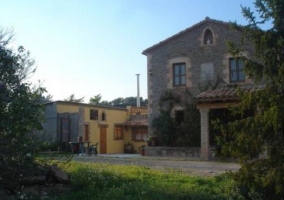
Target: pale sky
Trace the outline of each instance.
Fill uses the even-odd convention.
[[[241,24],[247,24],[241,13],[241,5],[254,8],[253,0],[0,0],[0,28],[13,28],[16,34],[13,43],[18,46],[22,45],[29,51],[36,62],[37,70],[31,81],[35,82],[39,80],[44,81],[44,86],[53,97],[53,100],[62,100],[74,93],[76,97],[85,97],[85,102],[88,102],[90,97],[101,94],[103,100],[111,101],[117,97],[137,96],[137,79],[135,74],[140,74],[140,96],[147,99],[147,57],[141,54],[143,50],[203,20],[207,16],[213,19],[229,22],[236,21]]]

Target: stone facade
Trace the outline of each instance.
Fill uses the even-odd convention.
[[[241,33],[231,29],[229,23],[228,23],[207,18],[206,19],[191,27],[155,45],[143,51],[143,54],[147,56],[148,88],[148,101],[149,125],[158,112],[159,100],[166,90],[178,91],[182,94],[187,88],[193,96],[195,96],[202,91],[202,86],[215,83],[218,77],[222,79],[224,84],[230,83],[229,62],[229,58],[233,57],[228,52],[227,40],[237,43],[240,43],[241,39]],[[185,63],[186,69],[186,82],[185,86],[174,86],[173,81],[173,63]],[[249,57],[252,55],[252,48],[251,43],[247,42],[245,45],[245,50],[244,54]],[[210,41],[206,42],[206,32],[211,32],[211,36]],[[246,78],[246,81],[241,84],[246,84],[252,81]],[[149,134],[151,134],[151,129],[149,126]]]

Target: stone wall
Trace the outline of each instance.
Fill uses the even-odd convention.
[[[201,92],[202,86],[208,84],[208,80],[213,85],[216,81],[218,76],[228,83],[229,79],[229,57],[227,42],[229,40],[238,43],[241,41],[241,34],[238,32],[231,29],[228,23],[226,23],[214,20],[207,19],[200,23],[197,24],[175,36],[166,40],[155,47],[143,52],[147,57],[148,85],[148,97],[149,125],[158,113],[159,99],[165,92],[168,89],[181,92],[183,90],[189,89],[193,96],[194,96]],[[186,63],[186,86],[173,87],[172,68],[173,64],[178,62]],[[213,43],[208,45],[203,44],[203,32],[209,28],[213,34]],[[247,56],[251,56],[252,46],[248,42],[245,47]],[[203,74],[208,72],[210,76]],[[151,127],[149,127],[150,133],[151,135]]]
[[[145,149],[145,155],[148,156],[156,156],[175,157],[179,157],[196,158],[200,158],[200,148],[198,147],[174,147],[156,146],[146,146]],[[211,159],[215,158],[214,149],[210,149],[210,157]]]

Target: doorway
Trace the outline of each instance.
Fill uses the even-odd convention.
[[[100,126],[100,146],[99,144],[100,148],[100,152],[98,153],[102,154],[106,154],[107,152],[107,133],[106,129],[107,131],[107,126]]]

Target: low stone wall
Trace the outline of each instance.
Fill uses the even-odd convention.
[[[174,147],[156,146],[146,146],[145,149],[145,155],[148,156],[159,156],[178,157],[199,158],[200,158],[200,147]],[[211,159],[215,157],[214,150],[214,148],[213,148],[211,149],[210,150],[210,157]]]

